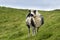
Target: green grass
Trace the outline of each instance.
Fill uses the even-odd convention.
[[[28,32],[28,29],[25,23],[25,21],[28,10],[18,9],[8,8],[4,7],[0,7],[0,40],[60,40],[60,10],[48,11],[39,11],[44,17],[44,25],[40,27],[39,32],[34,36],[27,37],[29,36],[27,36]]]

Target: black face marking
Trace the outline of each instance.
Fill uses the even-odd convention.
[[[34,28],[35,26],[33,19],[31,17],[31,24]]]
[[[30,14],[31,17],[33,17],[33,14]]]
[[[33,14],[30,13],[26,16],[29,17],[33,17]]]

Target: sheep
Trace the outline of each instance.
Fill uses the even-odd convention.
[[[26,24],[28,28],[28,35],[30,35],[30,27],[32,27],[32,35],[35,35],[38,31],[42,24],[43,26],[44,23],[44,19],[42,15],[40,14],[39,14],[38,10],[29,10],[29,12],[26,18]]]

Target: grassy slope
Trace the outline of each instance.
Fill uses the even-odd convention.
[[[25,24],[26,14],[27,14],[27,10],[24,10],[20,9],[22,10],[9,8],[1,7],[0,8],[0,40],[60,40],[60,11],[55,11],[57,10],[53,11],[48,11],[50,12],[43,11],[39,11],[44,17],[45,22],[43,26],[42,25],[40,29],[39,30],[39,31],[36,36],[32,37],[31,35],[31,37],[27,37],[27,35],[28,31],[26,30],[28,30]]]

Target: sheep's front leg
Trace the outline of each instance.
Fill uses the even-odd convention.
[[[33,37],[36,33],[36,28],[34,26],[32,29],[32,35]]]
[[[30,25],[27,25],[28,29],[28,36],[30,36]]]

